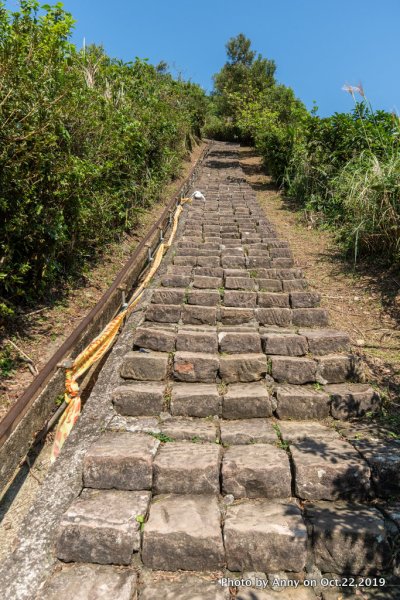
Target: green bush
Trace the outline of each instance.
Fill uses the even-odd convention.
[[[162,68],[157,68],[140,59],[127,63],[109,58],[102,48],[93,46],[79,52],[69,40],[73,19],[60,5],[40,7],[36,0],[20,0],[20,12],[9,13],[0,0],[0,117],[2,125],[0,136],[0,294],[4,306],[3,315],[12,311],[13,305],[43,296],[62,279],[76,272],[88,260],[99,254],[106,245],[134,226],[140,213],[157,198],[164,183],[178,172],[181,160],[201,132],[207,107],[205,93],[195,84],[175,80]]]

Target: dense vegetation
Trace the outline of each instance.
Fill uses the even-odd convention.
[[[267,169],[277,183],[283,187],[287,195],[297,200],[301,206],[319,215],[319,221],[334,227],[344,249],[356,259],[361,254],[374,257],[378,255],[396,265],[400,265],[400,129],[398,116],[382,111],[374,112],[361,86],[346,88],[354,100],[354,110],[350,113],[337,113],[328,118],[320,118],[313,109],[310,113],[296,97],[291,89],[278,84],[275,79],[275,63],[252,52],[250,41],[241,34],[227,43],[228,61],[214,79],[211,114],[206,127],[207,134],[222,139],[252,143],[260,153]]]
[[[11,14],[0,1],[0,316],[11,315],[16,305],[44,295],[70,273],[76,273],[85,261],[98,254],[105,245],[133,227],[139,213],[158,197],[163,184],[178,172],[182,157],[191,147],[193,140],[201,134],[206,108],[206,98],[202,90],[192,83],[173,79],[162,63],[157,68],[142,60],[127,63],[109,58],[100,46],[79,50],[69,41],[74,19],[60,5],[40,7],[36,0],[20,0],[20,10]]]

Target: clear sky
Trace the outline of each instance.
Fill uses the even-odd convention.
[[[87,43],[102,43],[109,54],[128,61],[137,56],[148,59],[154,64],[164,59],[174,71],[201,84],[207,90],[212,89],[212,74],[218,71],[225,61],[225,44],[228,38],[242,32],[252,40],[254,49],[277,62],[277,77],[280,82],[290,86],[310,109],[315,99],[322,117],[337,111],[346,111],[352,107],[351,97],[340,89],[344,83],[357,84],[360,80],[374,107],[400,111],[400,0],[198,0],[65,0],[64,8],[72,13],[77,21],[73,39],[80,47],[85,37]],[[14,8],[17,0],[8,0],[5,5]]]

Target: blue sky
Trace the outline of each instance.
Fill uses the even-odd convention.
[[[310,109],[314,99],[322,116],[352,108],[352,98],[340,89],[344,83],[357,84],[360,80],[375,108],[400,111],[400,80],[399,76],[400,52],[400,0],[279,0],[191,0],[112,0],[64,0],[64,7],[73,14],[77,21],[73,39],[80,47],[84,37],[87,43],[102,43],[110,55],[129,61],[136,56],[147,58],[155,64],[164,59],[173,70],[199,83],[209,91],[212,87],[212,74],[218,71],[225,61],[225,44],[228,38],[242,32],[252,40],[254,48],[268,58],[274,58],[277,64],[277,77],[280,82],[292,87]],[[16,0],[9,0],[5,3],[11,8],[16,6]]]

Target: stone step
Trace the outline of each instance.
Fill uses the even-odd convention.
[[[263,499],[258,500],[245,500],[228,507],[224,525],[224,541],[226,550],[227,564],[229,571],[242,573],[246,571],[261,573],[275,573],[285,571],[298,573],[304,570],[307,557],[307,530],[300,510],[294,502],[278,503]]]
[[[270,372],[273,378],[279,383],[286,383],[300,385],[310,383],[342,383],[357,376],[355,370],[355,360],[353,356],[348,354],[331,354],[324,356],[316,357],[316,359],[303,357],[291,356],[269,355],[270,367]]]
[[[388,498],[398,497],[400,492],[400,441],[392,437],[392,434],[390,430],[377,427],[373,425],[361,425],[352,426],[340,430],[341,434],[348,440],[366,462],[371,470],[371,479],[373,484],[375,497]]]
[[[173,582],[168,576],[163,580],[159,573],[154,581],[146,581],[143,586],[140,593],[140,600],[176,600],[229,600],[231,596],[228,587],[223,587],[214,579],[210,581],[204,574],[195,578],[193,575],[180,575],[178,581],[176,581],[176,573]]]
[[[165,409],[165,384],[153,382],[149,383],[132,383],[120,386],[113,391],[113,404],[115,409],[119,414],[127,416],[158,415]]]
[[[379,410],[382,404],[382,400],[378,392],[373,388],[367,384],[344,383],[346,384],[338,384],[328,385],[324,388],[330,397],[331,414],[336,419],[344,420],[364,417],[368,413],[373,413]]]
[[[186,295],[186,292],[185,288],[176,288],[162,289],[157,288],[152,291],[151,302],[155,304],[164,305],[168,304],[175,305],[179,305],[183,303]]]
[[[342,498],[364,500],[368,498],[370,490],[370,479],[371,473],[367,462],[363,460],[351,444],[342,439],[308,439],[291,444],[290,448],[294,470],[295,488],[296,496],[306,500],[334,500]]]
[[[220,353],[239,354],[256,353],[261,354],[262,350],[260,336],[258,332],[235,332],[223,331],[218,334],[219,349]]]
[[[347,333],[340,331],[328,329],[319,329],[315,330],[311,329],[300,329],[299,334],[305,337],[307,340],[309,351],[314,355],[321,355],[333,353],[350,351],[350,340]]]
[[[180,321],[182,309],[181,305],[165,304],[149,304],[146,310],[145,317],[146,315],[146,320],[159,323],[177,323]]]
[[[220,494],[220,468],[222,449],[217,443],[196,443],[185,441],[182,442],[166,443],[161,446],[154,461],[153,469],[154,473],[153,488],[153,494]]]
[[[133,553],[140,551],[140,524],[137,519],[144,518],[148,510],[151,494],[145,491],[83,490],[80,497],[75,500],[61,518],[56,540],[56,557],[65,562],[78,562],[126,565],[131,563]]]
[[[221,392],[223,396],[222,401],[222,415],[224,419],[251,419],[271,417],[274,409],[274,403],[265,385],[260,382],[254,382],[252,383],[241,383],[229,385],[227,390]]]
[[[322,420],[328,417],[330,413],[330,398],[329,394],[322,390],[318,383],[318,389],[308,385],[282,385],[278,386],[275,393],[277,404],[276,413],[279,419],[291,419],[298,420],[313,419]]]
[[[140,381],[161,381],[165,379],[167,375],[169,360],[169,355],[165,353],[149,351],[144,352],[136,351],[132,351],[125,354],[122,364],[120,374],[123,379],[132,379]]]
[[[291,488],[292,480],[288,455],[283,449],[271,444],[255,444],[232,446],[225,449],[222,464],[222,493],[232,495],[236,498],[267,498],[271,499],[291,497]]]
[[[320,502],[305,505],[305,511],[306,519],[309,524],[312,543],[313,562],[322,573],[335,573],[339,575],[375,575],[387,568],[390,558],[390,551],[389,540],[383,516],[377,508],[370,506],[340,502],[333,503],[327,502]]]
[[[176,334],[175,329],[170,329],[162,328],[162,326],[157,327],[149,327],[145,321],[142,326],[138,327],[135,332],[133,338],[133,345],[135,349],[145,349],[162,352],[174,352],[176,347]]]
[[[150,505],[149,517],[145,525],[143,536],[142,559],[144,566],[153,570],[170,571],[186,570],[193,571],[213,571],[221,569],[225,563],[225,552],[222,538],[221,523],[221,514],[217,499],[212,495],[176,495],[170,494],[166,496],[155,497]]]
[[[123,570],[110,566],[90,564],[77,564],[55,572],[53,576],[47,581],[43,589],[40,590],[36,600],[59,600],[60,596],[64,598],[67,590],[67,597],[76,600],[131,600],[137,597],[138,586],[137,583],[137,572],[130,569]]]
[[[144,433],[122,433],[106,432],[91,447],[85,455],[83,466],[83,483],[86,488],[130,490],[151,490],[153,482],[153,461],[160,443],[156,438]]]
[[[180,383],[174,383],[172,389],[170,404],[170,408],[171,414],[175,416],[194,417],[207,417],[216,415],[221,416],[222,412],[222,397],[219,392],[216,384],[202,384]]]
[[[279,440],[276,430],[271,419],[255,418],[256,419],[224,420],[220,420],[220,428],[221,442],[224,447],[243,444],[267,443],[276,444]]]

